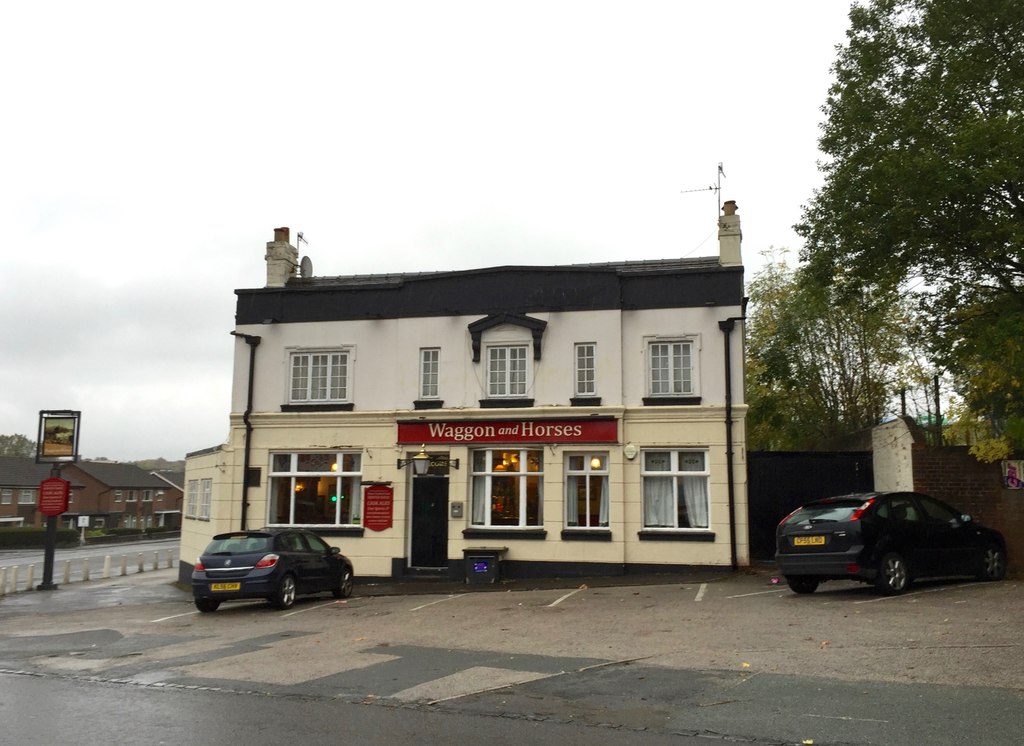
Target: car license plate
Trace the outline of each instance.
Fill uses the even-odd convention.
[[[812,536],[797,536],[793,538],[793,546],[812,546],[825,545],[825,535],[814,535]]]
[[[233,583],[211,583],[210,587],[211,591],[235,591],[240,590],[240,582],[235,582]]]

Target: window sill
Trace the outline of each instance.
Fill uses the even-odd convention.
[[[298,412],[343,411],[352,411],[354,408],[354,403],[350,402],[338,402],[334,403],[312,404],[281,404],[281,412]]]
[[[645,406],[692,406],[701,404],[701,397],[697,396],[684,397],[670,396],[661,396],[657,397],[644,397],[642,401]]]
[[[364,536],[365,528],[361,526],[351,526],[347,527],[342,527],[326,528],[318,527],[312,530],[319,536],[324,537],[336,536],[359,537]]]
[[[483,539],[498,539],[545,540],[547,535],[546,530],[541,528],[525,528],[521,529],[505,528],[492,528],[474,527],[465,529],[462,532],[464,538]]]
[[[610,529],[600,528],[564,528],[561,533],[561,539],[564,541],[597,541],[612,542],[612,533]]]
[[[701,530],[694,531],[690,530],[684,531],[669,529],[657,530],[659,529],[647,529],[638,532],[639,541],[670,541],[693,542],[715,542],[715,533],[711,531]]]
[[[479,400],[479,404],[480,408],[488,409],[493,408],[529,408],[534,406],[534,399],[518,398],[509,398],[507,399],[485,399]]]
[[[415,410],[430,410],[443,408],[444,403],[443,400],[436,399],[432,400],[415,400],[413,403]]]
[[[571,406],[600,406],[603,398],[596,396],[590,397],[574,397],[570,399]]]

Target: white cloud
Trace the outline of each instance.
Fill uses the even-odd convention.
[[[0,173],[0,222],[4,227],[4,273],[0,432],[34,434],[39,409],[82,409],[84,455],[126,459],[180,456],[221,441],[227,431],[234,289],[264,284],[263,248],[277,225],[304,231],[317,274],[364,273],[708,255],[716,251],[716,164],[724,163],[722,198],[739,201],[748,268],[768,245],[798,247],[791,227],[818,180],[815,143],[836,43],[843,41],[848,4],[803,0],[778,3],[740,0],[725,5],[670,2],[405,2],[349,3],[186,2],[164,5],[101,1],[5,5],[0,65],[18,73],[3,76],[5,147]]]

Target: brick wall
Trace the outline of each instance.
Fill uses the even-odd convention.
[[[981,523],[1001,531],[1006,539],[1010,574],[1016,577],[1024,577],[1024,490],[1005,489],[1002,484],[1001,463],[987,464],[978,461],[969,454],[966,446],[951,446],[932,448],[915,444],[912,450],[914,489],[942,500],[968,513]]]

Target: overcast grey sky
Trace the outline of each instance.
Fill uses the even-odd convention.
[[[316,275],[455,269],[510,264],[564,264],[716,254],[717,164],[724,163],[721,198],[739,202],[748,278],[769,246],[800,248],[791,227],[819,181],[816,143],[836,45],[843,42],[850,4],[847,0],[624,1],[414,2],[22,2],[3,3],[0,90],[4,103],[0,196],[4,264],[0,433],[35,436],[40,409],[81,409],[83,458],[174,458],[223,442],[227,436],[235,288],[264,285],[264,247],[278,225],[304,232]]]

